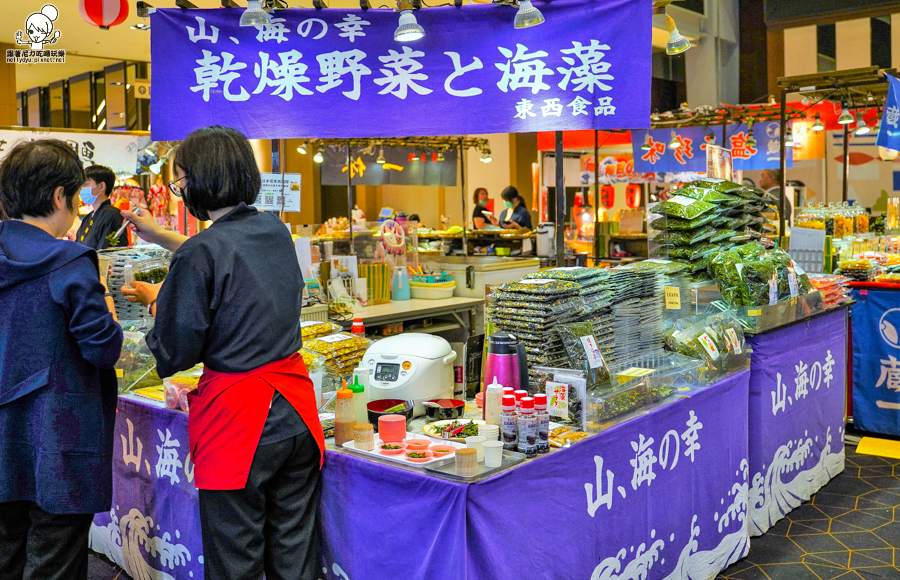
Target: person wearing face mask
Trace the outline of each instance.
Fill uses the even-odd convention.
[[[485,188],[479,187],[474,191],[473,201],[475,205],[473,213],[473,223],[475,229],[483,229],[489,224],[496,226],[498,225],[498,219],[490,212],[485,209],[488,201],[488,192]]]
[[[521,228],[533,229],[533,224],[531,214],[525,205],[524,198],[520,195],[515,187],[509,186],[500,194],[507,209],[502,213],[501,226],[508,229]]]
[[[96,250],[101,250],[111,247],[125,247],[129,245],[128,234],[125,230],[112,242],[106,237],[118,230],[123,222],[121,211],[112,205],[109,198],[113,190],[115,182],[115,175],[112,170],[104,166],[94,165],[85,169],[86,180],[80,191],[80,197],[83,202],[93,207],[93,211],[85,216],[75,236],[75,241]]]
[[[0,223],[0,578],[12,580],[27,578],[82,580],[87,579],[89,534],[94,513],[110,511],[112,503],[112,461],[117,392],[115,365],[120,355],[124,335],[104,300],[106,289],[99,275],[97,253],[81,244],[58,239],[70,229],[77,214],[77,194],[85,179],[81,160],[71,147],[59,140],[36,140],[17,144],[0,163],[0,208],[9,217]]]
[[[198,488],[206,580],[225,580],[266,577],[270,580],[316,580],[318,483],[325,445],[313,387],[299,352],[303,342],[298,324],[301,314],[303,279],[289,231],[276,215],[258,212],[253,206],[262,182],[249,141],[237,130],[216,125],[192,131],[176,149],[174,160],[177,177],[168,186],[198,220],[212,220],[212,225],[191,238],[163,230],[147,212],[139,216],[124,212],[142,238],[174,251],[167,277],[160,286],[136,282],[121,289],[129,299],[147,305],[156,322],[145,341],[156,359],[160,378],[204,363],[204,371],[197,390],[190,394],[189,436],[194,466],[194,484]]]

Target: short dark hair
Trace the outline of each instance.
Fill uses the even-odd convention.
[[[775,182],[780,184],[781,180],[781,173],[780,169],[767,169],[763,171],[764,174],[768,174]]]
[[[195,130],[189,134],[179,146],[175,155],[175,165],[185,172],[185,204],[194,209],[207,212],[238,205],[241,201],[251,205],[257,199],[261,185],[261,178],[250,143],[244,135],[235,129],[217,125]]]
[[[93,165],[88,167],[84,170],[86,179],[84,180],[92,180],[97,184],[104,183],[106,187],[105,195],[111,196],[115,186],[116,176],[110,168],[98,165]]]
[[[502,191],[501,196],[503,199],[510,202],[517,198],[524,203],[524,198],[522,198],[517,189],[513,186],[508,186]]]
[[[69,209],[74,211],[74,197],[84,183],[85,179],[82,162],[74,150],[64,142],[56,139],[44,139],[22,142],[13,147],[0,164],[0,206],[8,218],[21,219],[26,216],[33,217],[46,217],[55,213],[54,198],[54,191],[61,186]]]
[[[483,187],[479,187],[474,190],[473,197],[473,202],[477,205],[479,201],[479,197],[481,192],[488,193],[487,189]]]

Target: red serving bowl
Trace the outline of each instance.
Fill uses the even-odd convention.
[[[451,420],[463,417],[465,410],[465,401],[456,399],[434,399],[425,402],[434,403],[441,406],[439,408],[426,405],[424,406],[427,419],[431,422],[443,420]]]

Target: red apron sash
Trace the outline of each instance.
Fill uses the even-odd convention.
[[[189,394],[190,413],[188,422],[191,456],[195,466],[195,485],[198,489],[219,490],[243,489],[246,484],[253,458],[263,430],[274,391],[278,390],[298,412],[318,444],[320,451],[320,467],[324,459],[324,434],[319,421],[314,389],[301,356],[296,354],[245,373],[223,373],[205,369],[197,390]]]

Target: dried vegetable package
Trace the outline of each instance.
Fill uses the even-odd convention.
[[[611,376],[607,365],[600,351],[597,339],[594,334],[594,329],[591,321],[558,325],[557,330],[565,346],[569,359],[569,367],[583,371],[587,380],[587,389],[592,390],[606,388],[611,385]]]
[[[716,205],[682,196],[675,196],[654,206],[653,212],[672,218],[678,218],[687,220],[691,220],[709,212],[716,210]]]
[[[718,215],[714,213],[708,213],[693,219],[687,220],[674,217],[663,217],[653,220],[650,224],[651,228],[658,231],[669,230],[692,230],[711,223],[719,219]]]
[[[730,205],[736,201],[733,197],[719,192],[713,189],[708,189],[686,186],[672,192],[676,195],[688,197],[698,200],[716,204],[725,204]]]
[[[304,341],[311,339],[329,335],[336,333],[341,332],[342,328],[341,326],[331,322],[313,321],[302,321],[300,324],[301,334]]]
[[[551,421],[565,425],[573,425],[583,430],[587,424],[586,409],[586,401],[588,394],[587,379],[581,370],[539,366],[533,369],[530,388],[532,393],[543,393],[547,394],[548,410]]]
[[[699,228],[692,230],[680,230],[660,233],[650,241],[654,243],[683,246],[687,246],[694,245],[709,239],[717,232],[713,227],[707,227],[705,228]]]

